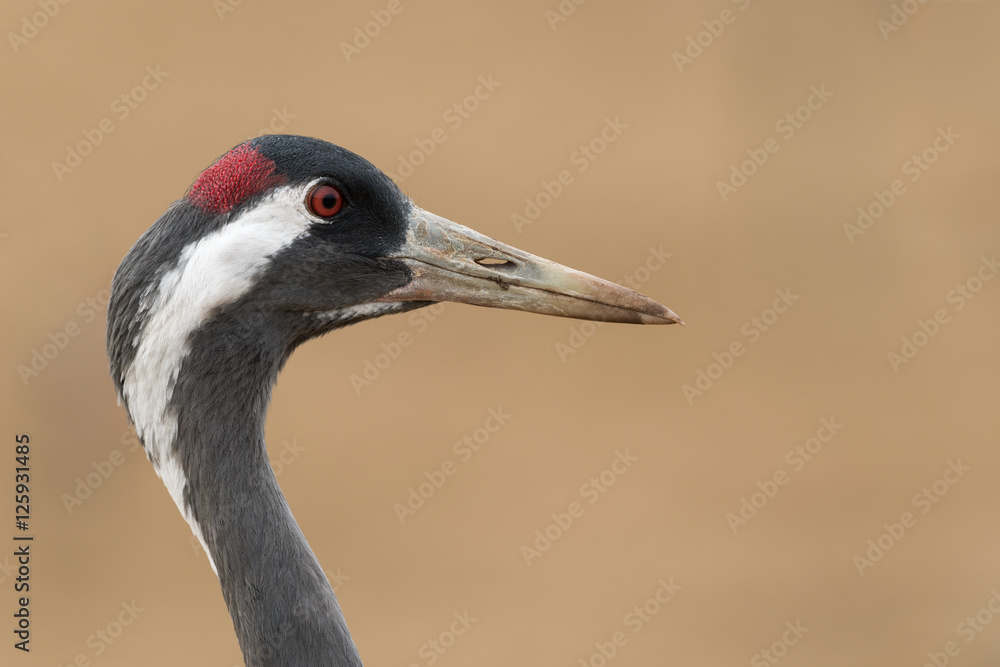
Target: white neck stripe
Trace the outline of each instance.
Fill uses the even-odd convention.
[[[149,297],[145,326],[133,344],[138,350],[124,377],[123,392],[135,428],[167,489],[195,534],[205,547],[200,528],[184,505],[183,496],[186,478],[174,449],[177,432],[177,416],[170,408],[170,400],[182,363],[189,352],[190,338],[218,307],[235,301],[250,291],[272,256],[305,234],[311,222],[302,209],[299,188],[285,187],[277,189],[265,200],[236,220],[184,248],[176,267],[165,274]]]

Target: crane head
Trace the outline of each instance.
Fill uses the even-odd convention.
[[[164,340],[148,363],[164,365],[164,354],[178,362],[191,336],[211,323],[225,320],[238,329],[243,322],[246,336],[272,336],[287,356],[297,344],[343,325],[443,301],[610,322],[673,324],[681,321],[671,310],[632,290],[524,252],[420,208],[374,165],[348,150],[318,139],[288,135],[267,135],[237,145],[200,174],[184,196],[166,211],[130,250],[115,277],[109,315],[109,352],[119,393],[141,343],[157,337]]]

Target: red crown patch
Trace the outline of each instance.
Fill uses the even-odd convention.
[[[218,214],[228,211],[251,196],[275,186],[282,184],[285,180],[282,175],[275,173],[276,168],[274,162],[260,153],[255,147],[245,143],[232,149],[203,172],[192,185],[186,198],[204,211]]]

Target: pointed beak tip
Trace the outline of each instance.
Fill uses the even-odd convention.
[[[683,320],[674,312],[667,308],[663,307],[663,312],[655,314],[643,319],[643,324],[657,324],[666,325],[679,324],[682,326],[686,326]]]

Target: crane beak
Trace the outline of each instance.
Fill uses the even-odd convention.
[[[644,324],[683,324],[680,318],[666,307],[632,290],[519,250],[413,205],[409,217],[406,241],[402,248],[388,256],[403,262],[412,269],[413,277],[409,283],[386,294],[377,300],[384,302],[422,301],[447,301],[589,320]]]

